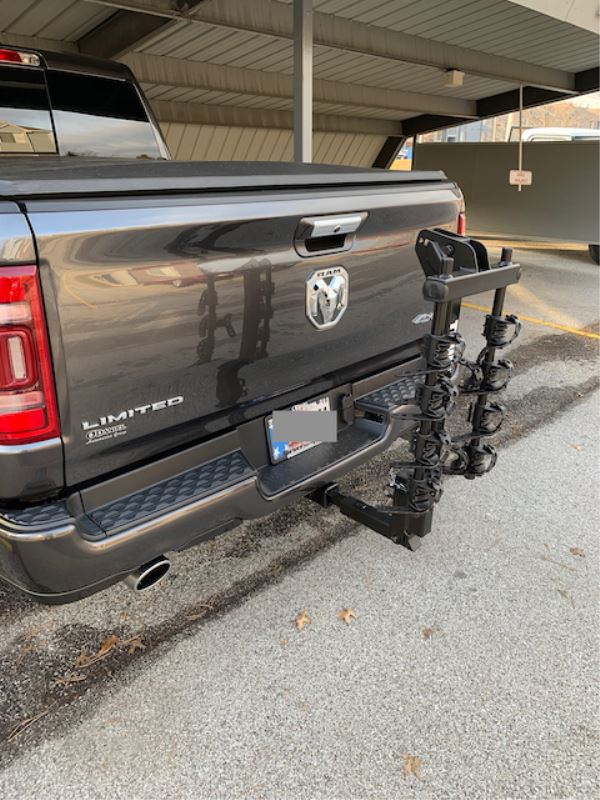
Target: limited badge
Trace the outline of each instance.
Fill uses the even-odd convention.
[[[306,282],[306,315],[310,322],[318,329],[325,329],[330,328],[337,324],[346,310],[348,302],[349,279],[348,274],[344,268],[339,266],[315,271],[308,278]]]

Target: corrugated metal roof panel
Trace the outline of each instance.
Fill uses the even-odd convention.
[[[343,17],[367,24],[411,33],[442,42],[464,46],[484,52],[506,56],[573,71],[597,64],[597,37],[589,32],[501,0],[447,0],[443,2],[418,0],[360,0],[356,2],[323,0],[315,3],[315,9],[325,13],[336,13]],[[209,25],[180,22],[173,26],[169,35],[159,39],[162,52],[184,57],[277,71],[292,72],[291,42],[273,37]],[[371,57],[358,54],[342,53],[338,50],[331,56],[337,61],[332,67],[343,65],[344,59],[372,61]],[[354,65],[349,63],[350,74],[345,80],[359,79]],[[154,43],[146,46],[147,52],[154,52]]]
[[[140,52],[192,60],[198,60],[289,74],[293,72],[292,45],[290,41],[245,32],[229,30],[203,24],[177,23],[157,40],[151,40],[139,48]],[[475,99],[506,91],[515,85],[509,83],[466,74],[463,87],[456,89],[444,87],[439,69],[378,58],[359,53],[352,53],[317,45],[314,49],[314,73],[316,78],[395,89]]]
[[[575,72],[597,64],[598,40],[592,33],[503,0],[335,0],[315,0],[314,8],[322,13],[333,14],[362,23],[405,32],[498,55],[508,55],[535,63]],[[290,73],[292,69],[291,41],[205,24],[193,24],[182,21],[170,24],[141,49],[148,52]],[[116,12],[113,8],[78,0],[0,0],[0,32],[67,42],[74,42]],[[415,91],[430,91],[426,73],[395,74],[398,65],[402,73],[406,67],[390,61],[380,64],[368,56],[317,47],[315,55],[315,70],[318,77],[392,87],[412,77],[419,82],[424,81],[427,88],[415,85]],[[506,89],[483,83],[476,88],[485,96]]]
[[[324,13],[333,14],[359,22],[412,34],[489,53],[517,58],[532,63],[575,71],[597,65],[598,38],[592,33],[503,0],[446,0],[442,3],[434,0],[357,0],[350,2],[343,0],[315,0],[314,9]]]
[[[292,156],[292,131],[174,123],[160,123],[173,157],[178,160],[262,160],[271,161],[290,160]],[[359,166],[370,166],[385,141],[385,136],[362,134],[327,133],[316,132],[314,138],[314,161],[319,163],[348,164]]]
[[[39,36],[51,40],[72,42],[77,40],[113,14],[115,10],[108,7],[78,0],[6,0],[0,0],[0,30],[9,37],[11,33],[33,37]]]
[[[293,106],[292,99],[267,97],[258,95],[243,95],[235,93],[231,93],[143,83],[142,87],[147,97],[153,100],[163,100],[214,105],[229,105],[261,109],[286,110],[291,111]],[[409,112],[398,109],[380,109],[376,107],[348,107],[347,105],[314,101],[313,108],[315,113],[361,117],[379,119],[400,120],[414,116],[414,112]]]

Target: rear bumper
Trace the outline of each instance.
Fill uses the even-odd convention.
[[[233,432],[85,490],[58,502],[16,510],[0,509],[0,577],[44,601],[54,603],[69,602],[104,588],[160,554],[181,550],[231,528],[245,520],[264,517],[333,480],[388,448],[399,437],[413,426],[404,415],[417,383],[408,376],[420,368],[420,359],[355,384],[339,387],[330,393],[332,407],[339,407],[341,396],[351,394],[357,415],[353,423],[342,426],[337,443],[323,444],[278,465],[271,465],[267,458],[263,419],[244,424]]]

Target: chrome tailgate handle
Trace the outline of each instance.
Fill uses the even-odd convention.
[[[368,211],[345,214],[338,214],[325,216],[305,217],[300,220],[296,231],[294,244],[297,251],[301,256],[306,257],[330,253],[347,251],[352,247],[356,233],[368,216]]]
[[[339,215],[302,218],[300,222],[300,227],[303,233],[303,238],[315,238],[336,235],[355,233],[358,229],[367,215],[366,213],[355,213]]]

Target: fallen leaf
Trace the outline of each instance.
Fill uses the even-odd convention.
[[[570,553],[575,556],[578,556],[584,558],[586,557],[585,551],[582,549],[578,547],[571,547],[570,549]]]
[[[6,738],[6,741],[10,742],[16,738],[33,724],[48,714],[57,703],[52,703],[51,705],[39,713],[20,722],[14,727]]]
[[[80,682],[85,680],[86,676],[81,673],[75,672],[71,672],[59,678],[50,683],[53,688],[57,686],[67,686],[73,683]]]
[[[356,612],[351,608],[345,608],[338,612],[337,616],[340,621],[344,621],[347,625],[351,624],[353,620],[357,618]]]
[[[416,775],[414,777],[421,778],[421,768],[424,763],[422,759],[415,755],[403,754],[402,757],[404,760],[404,776]]]
[[[552,558],[542,555],[540,558],[545,561],[556,565],[568,571],[573,573],[577,573],[577,569],[571,566],[565,564]]]
[[[122,646],[127,646],[127,651],[129,655],[133,654],[137,650],[145,650],[146,646],[143,640],[143,634],[138,634],[128,640],[121,642]]]
[[[305,609],[297,615],[295,619],[295,624],[298,630],[302,631],[306,625],[312,624],[312,620]]]
[[[584,449],[584,445],[580,444],[570,444],[571,447],[577,451],[581,451]]]
[[[88,666],[92,662],[93,656],[90,652],[86,650],[82,650],[78,656],[74,663],[75,668],[77,669]]]
[[[570,593],[565,589],[558,588],[557,590],[560,595],[569,602],[572,606],[573,607],[575,606],[574,601]]]
[[[120,638],[116,634],[112,634],[105,639],[101,645],[96,655],[97,659],[103,658],[120,644]]]
[[[426,626],[423,630],[423,636],[426,641],[430,639],[434,634],[439,634],[444,632],[438,625],[434,624],[430,626]]]
[[[287,646],[288,644],[288,639],[280,639],[279,642],[281,646]]]
[[[104,640],[96,654],[90,654],[89,651],[82,651],[75,662],[75,668],[84,668],[89,666],[104,658],[122,642],[116,634],[112,634]]]
[[[185,616],[190,621],[195,621],[205,616],[209,611],[214,609],[214,605],[207,603],[201,603],[196,605],[195,611]]]

